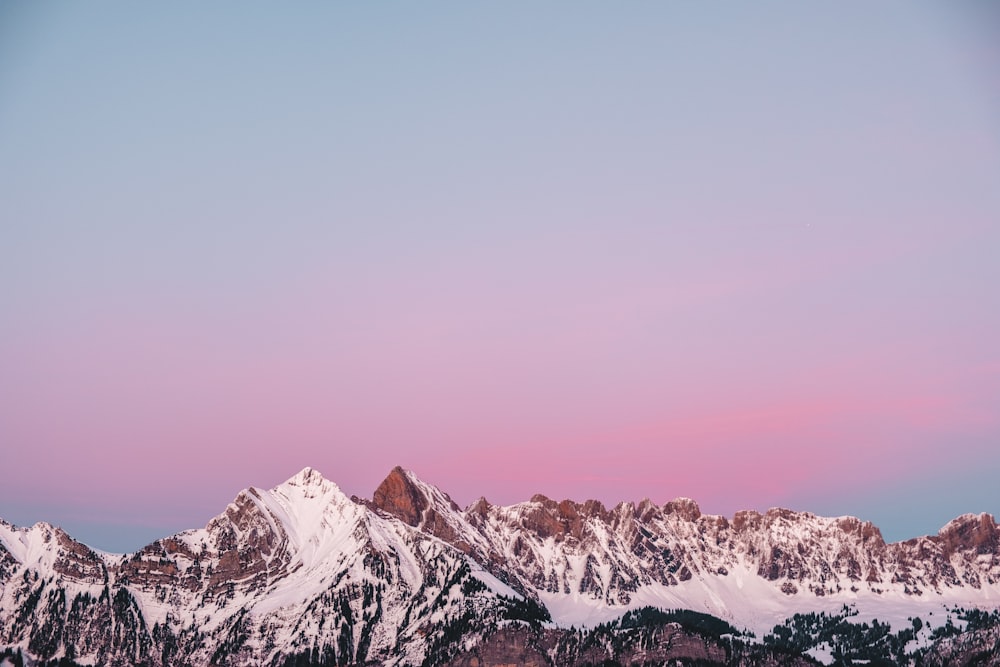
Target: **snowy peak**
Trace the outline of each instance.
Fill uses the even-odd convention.
[[[343,522],[356,523],[359,511],[355,503],[346,496],[335,483],[323,477],[317,470],[307,467],[289,479],[269,490],[250,487],[240,492],[224,513],[211,522],[208,528],[222,520],[236,527],[241,534],[260,528],[291,540],[293,546],[299,546],[313,536]],[[256,526],[257,521],[263,521],[263,526]]]
[[[0,520],[0,575],[13,570],[18,564],[35,567],[47,567],[67,579],[92,582],[103,581],[106,577],[106,569],[100,556],[90,548],[72,538],[62,529],[45,522],[39,522],[28,528],[18,528]]]
[[[445,492],[397,466],[381,481],[371,500],[349,499],[337,485],[309,467],[271,489],[248,487],[205,527],[155,541],[135,554],[118,556],[94,552],[47,523],[21,529],[0,521],[0,644],[44,646],[44,658],[60,657],[61,646],[89,647],[91,663],[152,664],[142,653],[182,645],[192,664],[292,664],[286,658],[336,649],[320,656],[326,664],[444,664],[442,649],[449,637],[475,643],[480,634],[462,635],[471,628],[494,628],[511,619],[552,621],[557,625],[593,625],[647,605],[708,612],[763,633],[795,611],[840,610],[847,602],[869,610],[937,610],[943,603],[1000,605],[1000,530],[991,514],[962,515],[933,535],[887,545],[875,525],[852,517],[825,517],[778,508],[738,512],[731,518],[703,514],[695,501],[679,497],[660,506],[648,500],[609,507],[598,501],[553,500],[541,494],[511,506],[490,505],[483,497],[462,511]],[[107,619],[132,642],[106,641]],[[59,626],[76,633],[52,643],[50,628]],[[243,657],[226,662],[213,659],[218,650]]]
[[[256,565],[249,570],[271,572],[298,563],[308,566],[314,565],[356,530],[364,512],[364,508],[351,501],[335,483],[324,478],[317,470],[307,467],[286,481],[267,491],[251,487],[240,492],[224,513],[211,521],[205,529],[215,538],[216,547],[220,553],[237,552],[245,567],[248,553],[252,554]]]
[[[285,482],[267,491],[259,494],[270,510],[281,516],[283,522],[296,528],[308,530],[317,528],[323,517],[349,515],[353,517],[355,503],[348,498],[335,483],[323,477],[318,471],[307,467]]]
[[[346,495],[342,493],[337,484],[327,479],[318,471],[310,467],[306,467],[284,482],[270,489],[269,494],[285,498],[287,502],[298,504],[303,503],[309,503],[317,499],[321,502],[333,502],[340,503],[349,501]]]

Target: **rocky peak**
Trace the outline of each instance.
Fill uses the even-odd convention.
[[[659,512],[659,507],[648,498],[643,498],[635,508],[635,514],[638,519],[643,522],[647,522],[648,521]]]
[[[452,664],[472,665],[517,658],[508,648],[528,641],[529,625],[501,623],[490,609],[504,610],[511,589],[525,600],[513,602],[521,612],[565,625],[594,612],[613,614],[649,601],[712,611],[748,614],[759,604],[770,609],[836,609],[844,599],[873,604],[888,594],[890,604],[936,604],[931,595],[947,593],[949,601],[1000,601],[1000,532],[992,515],[964,515],[945,525],[937,535],[886,546],[876,526],[852,517],[829,518],[782,509],[737,512],[732,518],[702,514],[696,502],[682,497],[660,506],[648,500],[607,507],[597,501],[554,500],[541,495],[512,506],[493,506],[482,497],[463,512],[439,489],[396,466],[378,486],[371,501],[351,500],[317,471],[309,467],[272,489],[247,488],[208,527],[158,540],[128,557],[96,553],[47,523],[20,529],[0,520],[0,645],[47,646],[45,660],[60,655],[50,628],[65,628],[65,646],[84,651],[93,664],[160,664],[140,651],[165,655],[163,664],[210,664],[214,652],[247,640],[226,664],[292,664],[301,637],[318,638],[314,646],[339,647],[353,638],[370,653],[363,655],[356,644],[329,656],[342,664],[377,664],[401,653],[419,660],[430,638],[466,625],[470,608],[489,630],[483,649]],[[442,655],[426,653],[426,664],[447,664]],[[605,660],[597,653],[580,656],[590,664]],[[130,633],[132,645],[122,650],[122,633]],[[109,622],[119,638],[105,639]],[[643,652],[645,662],[666,657]],[[168,645],[181,651],[167,660]],[[531,661],[554,655],[548,648]]]
[[[100,557],[90,548],[74,539],[60,528],[55,528],[56,540],[59,546],[58,556],[53,565],[55,571],[69,578],[90,583],[104,583],[107,578],[106,569]]]
[[[387,513],[400,519],[411,526],[419,526],[423,518],[424,513],[430,506],[430,500],[411,475],[399,466],[395,466],[374,492],[373,503],[375,507]]]
[[[559,542],[569,535],[580,541],[584,535],[586,519],[591,518],[607,521],[610,516],[603,504],[595,500],[589,500],[581,504],[567,499],[558,502],[540,494],[535,494],[529,503],[523,506],[521,521],[522,526],[543,538],[554,537]]]
[[[667,513],[673,513],[683,519],[690,521],[696,521],[701,515],[700,508],[696,502],[690,498],[680,497],[669,502],[664,505],[664,511]]]
[[[837,525],[845,534],[857,536],[864,542],[870,542],[876,545],[885,546],[884,539],[878,527],[868,521],[863,521],[855,517],[849,516],[845,516],[837,519]]]
[[[973,514],[965,514],[949,522],[939,532],[939,537],[945,542],[947,552],[970,550],[980,554],[996,553],[1000,548],[1000,531],[992,515],[985,513],[977,515]]]
[[[764,515],[765,519],[768,523],[794,523],[801,518],[814,518],[814,515],[807,512],[797,512],[790,509],[779,507],[774,507],[767,510]]]
[[[493,507],[485,497],[481,497],[466,509],[466,515],[474,515],[483,518],[487,516]]]
[[[759,528],[762,522],[763,516],[755,510],[742,510],[735,513],[731,524],[734,530],[738,533],[755,531]]]
[[[467,553],[472,549],[467,533],[468,525],[456,503],[445,493],[436,487],[423,482],[413,473],[397,466],[389,474],[378,487],[373,495],[372,506],[446,542]]]

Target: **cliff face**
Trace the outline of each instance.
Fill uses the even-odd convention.
[[[488,623],[507,616],[510,603],[481,582],[490,575],[474,576],[469,562],[450,546],[394,519],[384,518],[345,497],[335,485],[309,469],[270,491],[247,489],[205,527],[158,540],[132,555],[101,555],[65,537],[59,530],[41,523],[27,530],[0,525],[6,576],[0,584],[0,645],[17,646],[42,660],[61,656],[96,664],[204,665],[209,664],[277,664],[302,655],[341,664],[380,662],[392,657],[419,663],[450,626],[474,616]]]
[[[892,592],[916,597],[953,591],[992,589],[1000,585],[1000,533],[991,515],[964,515],[951,522],[937,535],[887,545],[877,527],[852,517],[827,518],[778,508],[765,512],[741,511],[732,518],[703,515],[694,500],[678,499],[659,506],[645,500],[637,505],[622,502],[609,510],[597,501],[555,501],[538,494],[528,502],[506,507],[493,506],[483,499],[461,512],[444,494],[397,468],[376,495],[374,506],[469,553],[477,562],[526,590],[555,594],[583,594],[608,606],[628,605],[638,590],[649,585],[676,586],[694,578],[727,577],[731,571],[747,569],[785,594],[821,597],[847,592],[880,595]]]
[[[483,499],[462,510],[445,493],[397,467],[377,489],[371,502],[347,498],[335,485],[310,468],[271,490],[246,489],[204,528],[166,537],[130,555],[99,554],[47,523],[19,529],[0,521],[0,647],[15,647],[37,659],[66,658],[89,664],[199,665],[368,664],[582,664],[601,661],[730,660],[726,642],[667,625],[629,649],[626,629],[611,643],[582,638],[579,631],[646,605],[708,612],[760,633],[794,612],[835,608],[847,603],[915,615],[951,604],[997,604],[1000,599],[1000,532],[990,515],[958,517],[934,536],[887,545],[874,525],[849,517],[827,518],[784,510],[739,513],[732,518],[703,515],[695,502],[683,498],[659,506],[647,501],[608,508],[597,502],[555,501],[539,495],[524,503],[501,508]]]

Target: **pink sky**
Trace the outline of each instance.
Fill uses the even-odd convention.
[[[712,513],[781,506],[874,519],[891,538],[931,532],[960,511],[1000,511],[993,478],[1000,465],[1000,224],[1000,105],[992,12],[900,6],[895,9],[784,7],[716,15],[700,8],[640,7],[632,14],[575,6],[573,22],[554,8],[461,8],[442,22],[404,8],[390,17],[369,8],[316,8],[310,17],[206,8],[194,23],[163,8],[106,14],[65,7],[10,10],[14,38],[0,41],[0,221],[0,517],[19,523],[50,520],[107,549],[137,548],[143,540],[204,523],[246,485],[273,486],[308,465],[363,497],[398,463],[468,504],[480,495],[507,504],[541,494],[607,502],[691,496]]]

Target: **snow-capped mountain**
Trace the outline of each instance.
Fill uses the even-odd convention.
[[[464,653],[498,642],[496,628],[593,626],[645,607],[704,611],[760,636],[795,612],[840,610],[846,603],[861,617],[903,622],[913,616],[937,614],[943,624],[948,607],[1000,607],[1000,532],[991,515],[965,515],[949,523],[936,535],[888,545],[874,525],[851,517],[829,518],[779,509],[738,513],[732,518],[702,515],[694,501],[622,503],[610,509],[597,502],[557,502],[542,496],[504,508],[481,499],[463,510],[439,489],[396,467],[367,501],[345,496],[335,484],[308,468],[272,490],[247,489],[205,527],[158,540],[132,555],[97,553],[47,523],[21,529],[0,521],[0,647],[15,647],[36,659],[66,658],[82,664],[208,665],[363,664],[413,665],[460,664]],[[691,645],[692,655],[711,657],[711,648]],[[560,652],[558,636],[540,655]]]
[[[621,615],[625,609],[646,606],[692,609],[709,613],[760,635],[797,611],[835,611],[848,604],[858,609],[861,617],[904,622],[910,616],[956,606],[1000,607],[1000,533],[992,515],[963,515],[945,525],[938,534],[887,545],[876,526],[852,517],[827,518],[783,509],[738,512],[733,518],[703,515],[694,501],[682,498],[658,506],[649,501],[622,503],[609,509],[598,502],[554,501],[538,494],[529,501],[508,507],[496,507],[481,499],[462,512],[442,492],[397,467],[375,493],[373,505],[455,546],[521,593],[538,599],[560,625],[592,625]]]

